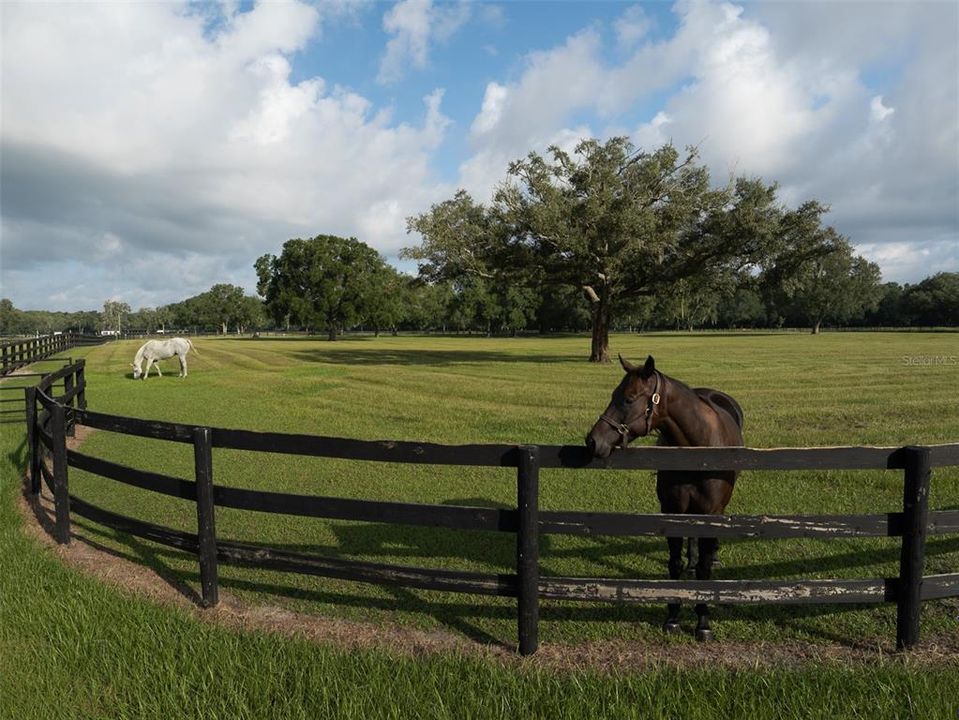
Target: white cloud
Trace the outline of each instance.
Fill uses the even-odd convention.
[[[471,125],[470,138],[475,153],[460,166],[459,184],[483,200],[503,178],[509,162],[522,157],[531,150],[543,151],[559,137],[568,138],[567,118],[572,111],[595,103],[595,92],[603,80],[603,67],[597,56],[601,45],[601,38],[595,30],[588,29],[567,39],[563,45],[552,51],[531,53],[525,60],[525,69],[519,80],[510,84],[491,82],[486,87],[481,109]],[[576,130],[588,136],[592,132],[587,125],[582,125]]]
[[[635,45],[633,53],[614,65],[595,26],[572,36],[554,48],[529,55],[521,75],[514,82],[490,81],[470,132],[474,154],[460,166],[460,184],[480,196],[504,177],[507,163],[532,149],[541,151],[553,136],[570,133],[569,127],[581,114],[611,121],[608,127],[617,132],[622,115],[644,111],[649,119],[633,125],[632,138],[647,150],[667,142],[699,146],[702,159],[720,182],[730,173],[762,176],[781,183],[781,197],[790,205],[814,197],[834,207],[828,221],[866,248],[900,240],[907,231],[912,243],[925,237],[935,255],[957,268],[956,256],[945,248],[959,245],[959,121],[956,85],[944,79],[945,68],[959,69],[959,5],[936,3],[843,3],[824,6],[797,3],[737,4],[706,0],[682,0],[673,7],[680,23],[670,38],[650,40],[641,14],[630,9],[611,27],[622,46]],[[897,280],[918,267],[888,257],[887,269]],[[579,122],[575,130],[591,135],[590,122]]]
[[[482,135],[493,131],[500,122],[509,93],[509,89],[505,86],[495,82],[490,82],[486,88],[480,112],[474,120],[470,131],[475,135]]]
[[[430,0],[401,0],[386,13],[383,19],[383,28],[391,36],[381,61],[378,81],[382,83],[392,83],[402,78],[409,63],[420,70],[427,65],[430,46],[432,41],[444,42],[450,39],[469,19],[471,8],[467,3],[440,4],[436,5]]]
[[[881,122],[895,112],[894,108],[887,107],[884,105],[882,96],[874,96],[870,102],[871,120],[874,122]]]
[[[68,306],[98,307],[107,294],[122,295],[127,302],[155,305],[186,297],[222,280],[254,289],[253,260],[263,252],[277,252],[286,238],[321,233],[356,235],[389,256],[408,243],[403,219],[449,192],[435,177],[430,161],[450,125],[442,110],[442,90],[427,95],[419,123],[397,123],[362,96],[316,77],[292,82],[291,57],[320,33],[323,10],[299,3],[265,3],[243,13],[227,13],[212,23],[188,4],[3,5],[3,153],[2,262],[4,295],[36,304],[61,302],[62,289],[49,288],[41,299],[33,273],[53,254],[73,285]]]
[[[292,237],[325,232],[358,236],[389,256],[410,242],[403,219],[450,195],[453,188],[435,176],[439,166],[458,165],[458,183],[484,201],[511,161],[554,143],[569,149],[583,136],[628,132],[641,147],[697,144],[718,181],[731,170],[779,181],[787,203],[814,197],[833,206],[829,220],[896,279],[915,280],[928,269],[959,269],[959,91],[950,78],[959,66],[959,6],[954,3],[771,3],[738,5],[718,0],[680,0],[674,8],[677,29],[663,37],[642,10],[628,9],[606,27],[596,22],[537,52],[511,44],[510,7],[403,0],[381,18],[390,42],[364,81],[398,79],[411,68],[424,68],[416,97],[438,43],[475,40],[474,58],[492,41],[503,75],[484,72],[448,93],[452,107],[473,106],[455,120],[469,151],[449,158],[451,126],[441,89],[425,95],[420,116],[400,123],[372,98],[342,85],[342,68],[328,64],[304,76],[295,66],[338,23],[361,16],[356,4],[260,3],[243,13],[238,3],[0,4],[2,68],[2,293],[32,306],[97,307],[112,294],[136,306],[180,299],[224,280],[254,288],[252,260]],[[36,283],[36,276],[69,278],[68,291]],[[470,17],[483,26],[473,39],[460,31]],[[924,263],[909,261],[907,248],[929,251]],[[365,19],[381,22],[378,6],[366,5]],[[402,98],[406,85],[383,90]]]
[[[648,16],[641,5],[632,5],[613,23],[618,45],[624,49],[631,49],[650,32],[653,26],[653,22]]]

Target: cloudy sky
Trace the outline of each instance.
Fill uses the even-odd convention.
[[[579,137],[627,134],[641,147],[696,144],[718,183],[736,173],[777,180],[788,205],[813,197],[833,206],[828,220],[883,270],[884,279],[910,283],[939,270],[959,270],[959,5],[955,2],[730,2],[682,0],[676,3],[564,2],[446,3],[406,0],[393,4],[373,2],[265,3],[2,3],[2,123],[0,127],[0,294],[24,309],[95,309],[116,298],[136,308],[181,300],[223,281],[255,290],[254,259],[266,252],[278,253],[285,239],[326,233],[359,237],[395,263],[398,250],[419,240],[406,234],[404,220],[464,187],[482,201],[504,176],[507,162],[552,144],[573,145]]]

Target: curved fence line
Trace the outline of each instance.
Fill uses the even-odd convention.
[[[266,433],[128,418],[89,411],[85,406],[84,362],[80,361],[48,375],[26,392],[31,488],[38,493],[42,478],[54,496],[57,541],[69,543],[71,513],[126,533],[191,552],[198,556],[204,606],[218,603],[218,563],[236,564],[365,582],[517,598],[519,650],[525,655],[537,650],[540,599],[639,603],[690,602],[801,604],[893,602],[897,604],[897,647],[910,647],[918,641],[921,600],[959,596],[959,573],[923,577],[926,535],[959,533],[959,510],[928,511],[931,468],[959,465],[959,444],[894,448],[858,447],[757,449],[747,448],[633,448],[615,453],[610,462],[595,461],[580,446],[459,445],[390,441],[370,441],[296,434]],[[725,470],[892,469],[904,472],[903,508],[886,514],[795,516],[729,516],[619,513],[539,510],[539,468]],[[899,577],[787,581],[755,580],[682,581],[539,576],[539,536],[548,534],[690,537],[776,538],[902,537]],[[214,484],[213,447],[362,461],[516,468],[517,506],[504,509],[348,499],[241,489]],[[514,533],[517,547],[515,573],[486,574],[328,558],[224,540],[216,535],[214,512],[217,507],[325,518]],[[68,493],[68,469],[72,467],[139,488],[195,502],[197,510],[197,533],[173,530],[105,510]],[[195,475],[193,480],[143,471],[66,448],[66,438],[76,425],[194,445]],[[55,398],[51,388],[62,379],[64,391]],[[51,468],[40,456],[52,458]]]

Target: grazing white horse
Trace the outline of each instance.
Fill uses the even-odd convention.
[[[196,353],[195,347],[189,339],[175,337],[167,340],[150,340],[140,347],[136,354],[132,365],[134,369],[133,375],[134,379],[145,378],[149,373],[152,366],[156,367],[157,372],[162,378],[162,374],[157,361],[169,358],[176,355],[179,360],[181,370],[179,376],[187,377],[187,354],[191,349]],[[147,362],[145,371],[141,370],[144,359]]]

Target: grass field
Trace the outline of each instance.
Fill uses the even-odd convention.
[[[0,577],[10,589],[0,600],[0,717],[354,716],[495,717],[524,713],[536,717],[643,717],[731,717],[954,717],[959,707],[957,668],[918,667],[895,661],[852,667],[833,664],[749,671],[659,669],[610,677],[590,670],[559,673],[456,656],[411,660],[385,652],[345,652],[261,634],[228,632],[197,623],[186,614],[133,599],[60,566],[52,555],[24,538],[12,505],[23,455],[22,432],[5,430],[0,527]],[[329,342],[306,340],[200,340],[185,382],[168,361],[165,377],[134,383],[127,372],[137,343],[114,343],[88,351],[88,405],[103,412],[224,427],[436,442],[579,443],[620,378],[619,368],[585,363],[586,339],[383,338]],[[696,386],[715,386],[735,396],[746,410],[746,443],[755,447],[949,442],[959,440],[959,366],[929,360],[959,355],[959,336],[946,334],[708,335],[614,336],[612,349],[635,361],[652,352],[661,370]],[[388,588],[223,566],[220,587],[236,597],[311,614],[386,622],[459,634],[481,643],[515,643],[513,602],[473,596]],[[511,505],[516,488],[513,472],[498,470],[386,465],[215,451],[216,483],[291,492],[469,505]],[[510,572],[514,550],[512,536],[294,518],[220,509],[217,515],[218,536],[347,558],[481,571]],[[901,507],[901,472],[766,473],[743,473],[728,511],[737,514],[886,512]],[[718,641],[890,646],[894,634],[895,606],[824,608],[722,607],[713,611]],[[897,574],[898,541],[873,540],[726,542],[718,578],[872,577]],[[658,628],[664,609],[543,602],[540,633],[543,643],[572,644],[604,639],[680,647],[691,638],[663,638]],[[545,537],[541,568],[544,574],[665,577],[665,542],[655,539]],[[543,471],[542,508],[655,511],[652,472]],[[71,471],[72,492],[108,509],[186,530],[195,527],[194,506]],[[188,447],[101,432],[89,436],[83,451],[149,470],[192,477],[192,453]],[[120,554],[197,584],[196,559],[78,521],[75,530]],[[924,605],[923,639],[955,634],[959,603],[949,599]],[[928,541],[927,574],[959,568],[959,537],[942,536]],[[959,471],[935,472],[930,508],[959,508]],[[703,684],[709,703],[690,690]],[[347,699],[353,684],[368,688]]]

